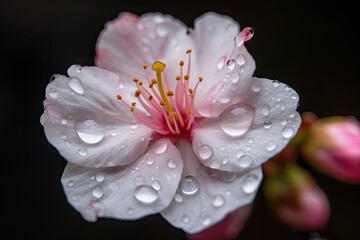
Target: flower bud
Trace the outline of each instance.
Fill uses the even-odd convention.
[[[357,119],[349,117],[330,117],[315,121],[308,130],[308,138],[303,145],[303,153],[305,157],[314,168],[323,173],[344,182],[353,183],[360,183],[360,125]]]
[[[264,186],[265,194],[276,215],[286,223],[300,230],[309,231],[319,230],[326,224],[329,217],[330,210],[327,198],[323,192],[308,173],[297,165],[292,164],[288,166],[280,172],[278,172],[265,178]]]
[[[249,205],[239,208],[225,217],[222,221],[215,225],[205,230],[195,234],[187,234],[187,238],[190,240],[217,240],[234,239],[239,233],[242,229],[246,222],[250,214],[252,209],[252,205]]]

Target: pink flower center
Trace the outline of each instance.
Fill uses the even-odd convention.
[[[188,63],[185,75],[184,72],[184,61],[179,61],[179,75],[175,76],[176,83],[175,90],[170,89],[169,83],[164,72],[166,65],[165,63],[159,61],[155,61],[152,66],[152,70],[156,73],[156,78],[150,79],[147,69],[147,65],[143,65],[145,72],[146,79],[148,83],[148,88],[144,87],[144,83],[137,78],[133,78],[133,82],[137,85],[137,89],[134,94],[138,101],[134,102],[128,103],[123,100],[121,95],[117,95],[117,99],[127,106],[133,114],[137,121],[163,135],[172,135],[177,138],[182,137],[189,139],[191,130],[195,120],[194,111],[194,104],[195,96],[199,83],[204,79],[200,76],[193,89],[189,87],[191,64],[191,54],[192,50],[188,49],[186,52],[188,55]],[[137,103],[141,104],[141,105],[145,111],[141,111],[136,108]]]

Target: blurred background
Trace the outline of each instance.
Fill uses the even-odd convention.
[[[180,230],[174,228],[158,215],[150,216],[137,221],[123,221],[100,218],[96,223],[88,223],[68,204],[60,182],[60,178],[66,162],[46,139],[39,119],[43,111],[42,103],[46,86],[54,73],[66,74],[67,69],[71,64],[94,65],[95,45],[98,35],[106,22],[116,18],[119,12],[128,11],[139,15],[149,12],[163,12],[174,16],[191,27],[195,18],[208,11],[212,11],[231,16],[243,27],[252,26],[256,34],[246,45],[257,63],[256,76],[279,80],[293,87],[300,95],[299,112],[312,111],[320,117],[339,115],[360,117],[359,102],[359,19],[358,8],[350,1],[331,2],[303,1],[227,1],[160,1],[116,0],[88,1],[72,0],[36,0],[30,1],[0,0],[0,75],[1,83],[0,106],[2,114],[0,119],[2,156],[2,214],[1,218],[3,237],[8,233],[9,238],[36,239],[167,239],[177,240],[185,239],[185,234]],[[329,199],[331,210],[329,222],[320,233],[332,240],[347,240],[360,239],[360,186],[347,184],[318,173],[303,161],[299,163],[312,174]],[[297,232],[275,217],[260,188],[250,217],[237,239],[296,239]]]

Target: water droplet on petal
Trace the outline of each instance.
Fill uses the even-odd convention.
[[[166,37],[168,35],[168,31],[166,27],[163,25],[158,25],[155,29],[156,34],[160,37]]]
[[[253,36],[254,35],[254,31],[251,27],[247,27],[245,28],[236,36],[234,40],[235,40],[236,45],[239,47],[246,41],[250,40]]]
[[[245,63],[245,59],[244,55],[240,54],[236,56],[236,63],[240,66],[244,65]]]
[[[148,155],[146,158],[146,162],[148,165],[152,165],[153,164],[155,159],[153,155]]]
[[[255,108],[252,106],[246,103],[238,103],[231,106],[222,113],[219,118],[220,120],[220,125],[224,132],[232,137],[237,137],[241,136],[247,132],[250,128],[253,122],[255,115]]]
[[[266,147],[266,150],[269,152],[271,152],[275,150],[277,145],[276,144],[275,142],[272,141],[268,142],[268,143]]]
[[[67,120],[65,119],[61,119],[61,123],[64,125],[68,124],[67,123]]]
[[[79,155],[85,157],[83,156],[87,156],[88,152],[86,148],[80,148],[78,151]]]
[[[215,195],[212,199],[212,205],[217,208],[223,206],[225,202],[225,200],[223,196],[221,195]]]
[[[136,129],[138,126],[138,122],[136,121],[131,121],[130,124],[130,128],[132,129]]]
[[[229,182],[233,182],[235,179],[237,175],[236,172],[221,171],[221,175],[224,181]]]
[[[261,80],[255,79],[252,80],[251,88],[255,93],[256,91],[256,93],[261,91],[262,87],[262,85],[260,81]]]
[[[135,212],[134,211],[132,208],[128,208],[127,211],[128,214],[131,215]]]
[[[73,67],[73,68],[76,73],[80,73],[82,69],[83,68],[79,65],[74,65],[70,66]]]
[[[238,165],[242,168],[247,168],[253,163],[253,159],[249,156],[247,155],[243,155],[238,161]]]
[[[245,153],[241,150],[239,150],[236,152],[236,156],[238,159],[242,157],[242,155],[243,157]]]
[[[203,218],[202,221],[202,225],[205,226],[209,226],[211,222],[211,218],[207,216]]]
[[[232,73],[230,77],[231,82],[235,84],[239,81],[240,77],[240,73],[236,71]]]
[[[155,180],[152,184],[152,186],[155,190],[159,191],[161,189],[161,185],[159,181]]]
[[[156,154],[160,154],[164,153],[167,149],[167,142],[165,141],[161,141],[157,142],[157,143],[154,150]]]
[[[101,141],[104,137],[104,130],[102,126],[98,124],[95,120],[89,119],[88,119],[84,121],[77,122],[75,126],[77,134],[78,134],[81,140],[88,144],[95,144]]]
[[[113,129],[110,129],[109,133],[110,135],[115,137],[116,135],[117,137],[118,133],[116,129],[115,128],[111,128]]]
[[[190,221],[190,217],[189,216],[185,214],[185,215],[182,216],[182,221],[185,223],[189,223]]]
[[[272,126],[272,122],[270,121],[264,121],[263,123],[263,127],[266,129],[270,129]]]
[[[50,88],[48,91],[49,96],[53,99],[55,99],[59,97],[59,95],[57,91],[53,88]]]
[[[228,163],[229,159],[229,157],[225,156],[222,158],[222,164],[224,164],[224,165]]]
[[[101,182],[103,181],[105,177],[103,173],[100,172],[96,174],[95,177],[96,181]]]
[[[285,138],[291,138],[293,136],[294,132],[293,128],[291,127],[284,127],[282,130],[282,136]]]
[[[219,70],[223,68],[225,64],[226,58],[227,57],[221,57],[218,62],[216,66],[217,66],[217,70],[218,68]]]
[[[181,191],[186,195],[192,195],[196,193],[198,191],[199,187],[197,180],[194,176],[190,175],[189,175],[185,177],[184,178],[181,184]]]
[[[176,193],[175,196],[175,201],[179,203],[183,202],[183,197],[180,193]]]
[[[212,156],[213,150],[210,146],[206,145],[201,145],[198,150],[199,157],[203,160],[207,160]]]
[[[262,110],[261,111],[264,116],[268,116],[270,113],[270,106],[267,104],[266,104],[262,106]]]
[[[167,165],[170,169],[175,169],[177,167],[177,163],[176,163],[175,159],[171,158],[169,160],[168,158]]]
[[[280,81],[274,80],[273,82],[273,86],[276,88],[280,85],[279,82]]]
[[[68,185],[69,187],[73,187],[75,185],[74,181],[70,180],[68,183]]]
[[[233,70],[236,64],[236,63],[234,59],[231,59],[227,61],[227,65],[228,69]]]
[[[298,95],[294,93],[294,94],[291,95],[291,99],[296,100],[298,99]]]
[[[65,146],[70,147],[71,147],[71,141],[69,140],[65,140],[64,143]]]
[[[74,77],[72,78],[70,78],[68,82],[69,87],[75,92],[79,94],[84,94],[84,90],[83,86],[81,82],[78,78]]]
[[[97,198],[101,198],[102,197],[104,193],[102,188],[99,186],[98,186],[94,188],[92,192],[93,197]]]
[[[155,202],[159,197],[158,193],[157,192],[153,187],[147,185],[143,185],[136,188],[135,191],[134,195],[136,199],[140,202],[144,204],[151,204]]]
[[[245,177],[243,181],[242,190],[247,194],[253,193],[257,188],[259,183],[259,178],[255,175],[249,175]]]

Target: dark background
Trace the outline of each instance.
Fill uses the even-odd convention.
[[[192,1],[139,1],[135,0],[93,1],[39,1],[0,1],[0,86],[1,128],[1,176],[2,181],[1,192],[2,203],[1,220],[1,239],[8,233],[11,239],[18,237],[26,239],[185,239],[185,233],[172,227],[158,215],[150,216],[137,221],[127,221],[100,219],[95,223],[87,223],[67,202],[59,180],[66,162],[46,140],[39,119],[42,113],[45,88],[54,73],[66,74],[67,69],[71,64],[93,65],[95,43],[98,35],[106,22],[115,18],[119,12],[128,11],[138,14],[157,11],[173,15],[191,27],[194,19],[209,10],[231,16],[243,26],[252,26],[255,30],[255,37],[246,44],[257,64],[256,76],[277,79],[288,84],[297,90],[301,98],[299,111],[313,111],[321,117],[336,115],[352,115],[360,119],[359,102],[359,65],[358,8],[349,1],[330,1],[322,3],[314,1],[287,1],[281,2],[261,1]],[[360,186],[346,184],[316,173],[306,163],[301,162],[315,177],[322,188],[328,195],[332,210],[330,221],[321,233],[333,240],[347,240],[360,239]],[[260,190],[255,201],[255,209],[238,239],[294,239],[294,231],[274,217]]]

